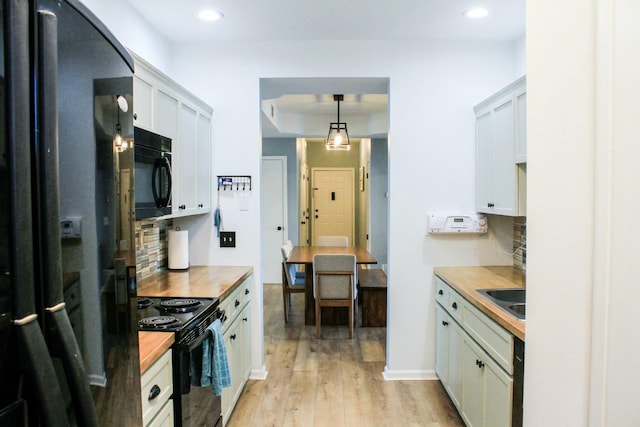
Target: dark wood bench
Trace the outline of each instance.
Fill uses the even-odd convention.
[[[374,269],[360,268],[358,272],[359,290],[358,297],[362,302],[362,327],[386,327],[387,303],[387,284],[386,275],[382,269]]]

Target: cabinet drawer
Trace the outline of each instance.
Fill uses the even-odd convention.
[[[465,301],[463,309],[463,327],[472,338],[477,341],[484,350],[506,371],[511,375],[513,374],[513,366],[512,362],[513,348],[513,336],[508,332],[487,316],[469,303]]]
[[[440,278],[436,276],[435,280],[436,284],[436,301],[440,303],[443,307],[447,304],[447,300],[450,287],[444,283]]]
[[[173,400],[168,400],[153,419],[146,427],[174,427],[174,419]]]
[[[147,425],[161,409],[169,399],[172,393],[172,367],[171,350],[167,350],[142,376],[141,381],[142,411],[143,413],[143,424]]]
[[[220,303],[220,309],[224,314],[222,325],[223,333],[228,328],[235,318],[241,311],[244,306],[250,299],[250,278],[247,278],[226,298]]]
[[[436,301],[440,303],[445,310],[459,323],[462,324],[462,308],[464,299],[446,283],[436,276]]]

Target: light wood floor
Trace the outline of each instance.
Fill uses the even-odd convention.
[[[249,380],[242,393],[227,425],[231,427],[261,426],[314,426],[318,427],[363,426],[400,426],[459,427],[464,425],[439,381],[385,381],[382,376],[385,363],[385,328],[356,328],[353,339],[349,341],[347,326],[322,327],[322,339],[315,339],[315,326],[304,326],[303,294],[292,294],[293,311],[288,324],[284,324],[281,285],[266,284],[264,288],[265,362],[269,374],[266,380]]]

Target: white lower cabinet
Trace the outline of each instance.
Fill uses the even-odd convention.
[[[172,365],[171,350],[168,350],[144,372],[141,377],[141,386],[143,425],[149,427],[165,426],[166,427],[173,426],[173,406],[171,398],[173,388],[172,375]]]
[[[436,372],[457,408],[460,407],[462,395],[462,367],[463,345],[464,333],[458,324],[454,321],[440,305],[436,306],[437,329],[437,343]]]
[[[250,276],[226,298],[220,303],[220,309],[224,313],[223,332],[232,384],[222,390],[222,408],[223,424],[227,423],[238,399],[249,377],[251,370],[251,314],[250,293],[252,276]]]
[[[488,427],[511,426],[511,415],[513,378],[498,366],[484,350],[476,344],[474,340],[467,336],[464,340],[463,346],[462,387],[461,415],[466,424],[471,427],[484,426]]]
[[[511,427],[513,393],[513,337],[496,323],[478,310],[440,279],[436,277],[437,300],[436,309],[436,373],[468,427]],[[484,349],[479,343],[488,347]]]

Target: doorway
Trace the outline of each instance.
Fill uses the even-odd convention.
[[[312,245],[316,245],[318,236],[327,235],[339,235],[348,237],[350,245],[354,245],[354,168],[312,168]]]

